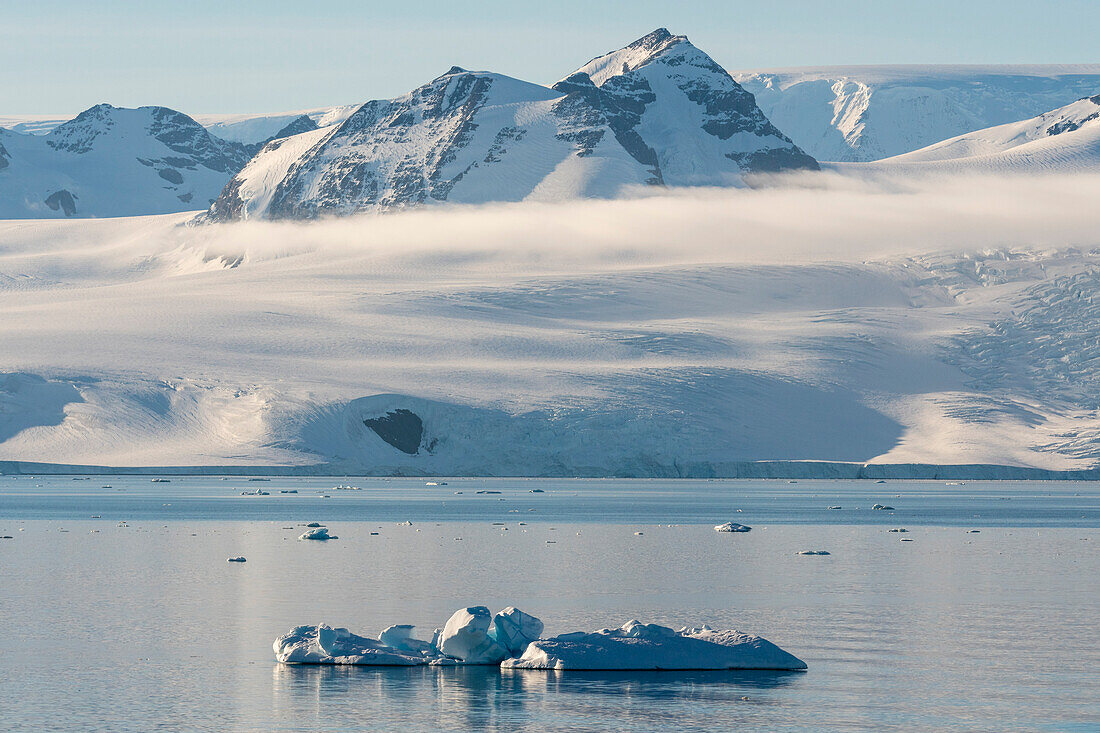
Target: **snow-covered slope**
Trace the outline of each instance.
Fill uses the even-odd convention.
[[[1100,92],[1100,64],[1045,66],[899,66],[829,67],[734,73],[734,77],[753,95],[766,116],[808,153],[823,161],[869,161],[903,154],[964,133],[1029,118]]]
[[[879,187],[824,172],[819,186],[668,192],[640,199],[446,208],[314,222],[259,222],[180,228],[189,215],[102,220],[0,222],[0,459],[105,465],[318,465],[324,470],[407,474],[738,475],[745,461],[846,461],[877,464],[994,464],[1079,470],[1100,464],[1100,240],[1091,206],[1100,191],[1100,176],[899,180]]]
[[[223,139],[251,145],[260,145],[270,140],[306,131],[302,117],[313,123],[308,128],[328,127],[340,123],[354,112],[360,105],[345,105],[284,113],[270,114],[201,114],[192,116],[213,134]],[[287,129],[293,125],[297,130]]]
[[[913,152],[868,164],[871,170],[905,169],[927,172],[935,171],[1025,173],[1100,171],[1100,93],[1030,119],[998,126],[959,136]]]
[[[340,125],[320,135],[268,144],[234,179],[211,209],[210,220],[305,218],[441,202],[471,203],[615,196],[624,186],[651,184],[684,185],[740,185],[743,174],[818,167],[767,121],[751,99],[722,68],[682,37],[660,29],[620,50],[596,59],[550,89],[497,74],[454,69],[400,99],[367,102]],[[298,156],[288,164],[288,150]]]
[[[93,217],[123,216],[195,210],[213,201],[232,175],[249,159],[252,149],[216,138],[188,116],[163,107],[120,109],[101,103],[44,135],[26,135],[0,129],[3,162],[0,166],[0,218]]]

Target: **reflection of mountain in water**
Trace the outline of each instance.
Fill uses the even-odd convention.
[[[803,673],[738,671],[720,672],[567,672],[524,670],[503,671],[494,666],[406,668],[276,665],[273,670],[273,711],[277,719],[311,707],[317,711],[319,727],[392,729],[408,722],[414,714],[421,725],[442,730],[514,730],[535,727],[548,729],[605,728],[644,730],[665,727],[673,729],[709,710],[731,722],[732,705],[744,705],[747,718],[756,706],[772,704],[771,691],[799,681]]]

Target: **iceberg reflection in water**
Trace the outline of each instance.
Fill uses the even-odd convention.
[[[538,725],[550,730],[598,721],[606,730],[622,726],[641,731],[674,724],[681,730],[690,729],[686,722],[698,715],[700,706],[721,710],[727,722],[748,722],[765,711],[774,722],[773,692],[806,678],[799,672],[756,671],[630,672],[512,670],[478,666],[450,667],[360,667],[275,664],[272,674],[274,717],[290,717],[303,710],[316,711],[318,727],[346,728],[367,726],[381,730],[400,724],[409,725],[408,709],[422,710],[439,730],[521,729]]]

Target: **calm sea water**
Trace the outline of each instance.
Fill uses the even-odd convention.
[[[361,491],[333,490],[333,479],[172,478],[169,484],[131,477],[0,477],[0,537],[0,595],[0,728],[15,730],[725,730],[1100,730],[1100,487],[1089,483],[943,482],[593,481],[448,480],[445,487],[412,480],[346,479]],[[272,661],[272,639],[295,624],[325,622],[372,635],[391,623],[416,623],[423,638],[460,606],[517,606],[544,619],[549,633],[616,625],[632,618],[678,626],[704,623],[759,633],[807,661],[807,673],[503,673],[493,668],[371,669],[282,666]],[[324,521],[340,539],[329,543],[298,542],[301,522]],[[730,519],[755,527],[748,534],[718,535],[711,526]],[[829,557],[798,556],[803,549],[828,549]],[[261,488],[268,496],[240,496]]]

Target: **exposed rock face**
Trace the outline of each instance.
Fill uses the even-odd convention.
[[[407,454],[413,455],[418,453],[423,435],[423,424],[421,418],[414,413],[406,409],[396,409],[380,417],[363,420],[364,424],[390,445]]]
[[[306,115],[301,115],[278,131],[271,139],[278,139],[318,129],[318,125],[313,119]]]
[[[68,190],[61,190],[52,193],[46,198],[44,203],[53,211],[62,210],[67,218],[76,214],[76,206],[73,195]]]
[[[307,219],[324,215],[386,210],[448,201],[463,203],[615,196],[627,185],[743,185],[744,174],[818,167],[815,162],[768,122],[753,100],[723,69],[685,38],[660,29],[620,50],[597,58],[550,89],[489,72],[468,71],[457,67],[401,98],[368,102],[337,127],[271,142],[231,181],[205,218],[215,221],[246,218]]]

